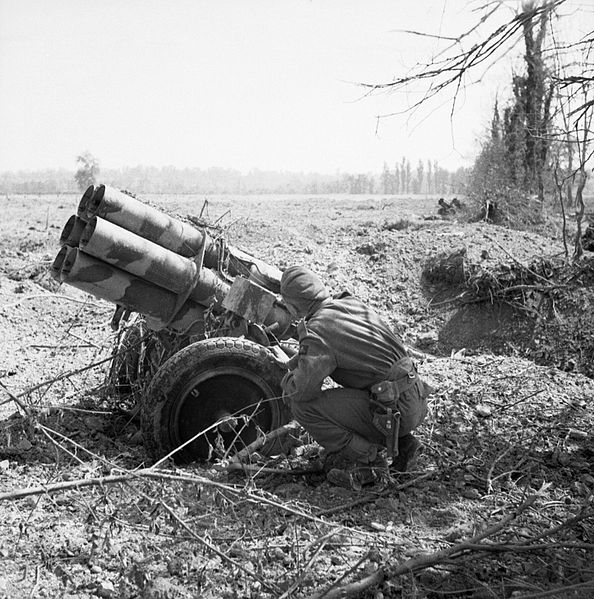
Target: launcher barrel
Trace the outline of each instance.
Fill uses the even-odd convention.
[[[222,238],[212,239],[205,229],[197,228],[170,216],[123,192],[102,185],[87,189],[80,200],[77,211],[67,222],[60,237],[62,247],[50,268],[51,273],[56,279],[145,316],[150,327],[156,330],[167,328],[178,333],[204,335],[204,313],[207,308],[218,314],[228,309],[249,321],[275,328],[281,334],[289,329],[292,319],[287,309],[274,295],[280,291],[280,270],[240,250],[227,246]]]

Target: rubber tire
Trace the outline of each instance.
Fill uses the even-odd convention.
[[[152,458],[156,460],[167,455],[186,441],[218,420],[222,411],[251,414],[254,406],[261,399],[265,400],[254,418],[262,431],[268,432],[288,422],[291,414],[282,399],[281,381],[285,371],[280,367],[266,348],[251,341],[232,337],[221,337],[199,341],[184,348],[172,356],[159,368],[150,384],[142,407],[141,424],[145,446]],[[178,463],[206,460],[214,456],[208,451],[215,441],[216,431],[210,431],[175,453],[173,459]],[[246,426],[235,446],[237,451],[257,438],[257,428],[251,424]],[[235,432],[219,432],[227,448],[235,439]],[[278,443],[272,443],[260,450],[266,454],[277,453],[281,447]]]

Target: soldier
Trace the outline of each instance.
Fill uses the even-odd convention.
[[[427,391],[401,341],[373,310],[347,292],[332,297],[320,279],[310,270],[301,266],[293,266],[284,271],[281,281],[281,294],[290,312],[301,320],[298,326],[299,352],[288,363],[288,371],[283,380],[283,397],[290,402],[294,417],[328,453],[324,468],[331,483],[356,489],[378,480],[387,463],[380,452],[384,447],[395,471],[405,471],[422,444],[411,434],[425,416]],[[322,383],[328,375],[342,387],[321,391]]]

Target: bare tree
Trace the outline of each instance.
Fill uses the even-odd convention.
[[[489,152],[480,156],[477,165],[485,168],[482,185],[498,172],[492,159],[501,158],[500,174],[510,174],[515,190],[521,189],[524,194],[510,193],[510,197],[526,197],[535,193],[543,204],[547,189],[554,190],[554,164],[557,168],[557,182],[566,186],[566,195],[571,203],[575,192],[579,236],[583,212],[580,205],[592,158],[591,122],[594,105],[592,90],[594,78],[594,28],[583,35],[574,27],[564,29],[564,24],[571,18],[583,28],[585,23],[594,23],[594,6],[569,0],[523,0],[518,10],[502,22],[501,17],[510,5],[497,0],[469,1],[468,6],[477,16],[475,23],[466,30],[451,36],[412,31],[404,33],[433,37],[442,45],[442,49],[427,62],[420,62],[407,72],[385,83],[362,83],[369,93],[411,90],[418,92],[417,99],[408,110],[414,112],[438,97],[449,97],[453,116],[460,91],[467,86],[484,79],[493,65],[510,52],[523,50],[525,73],[513,76],[513,97],[507,106],[496,102],[490,136],[484,143]],[[580,257],[579,243],[576,238],[575,256]],[[436,167],[432,173],[437,187],[438,172]],[[388,117],[399,113],[381,115]]]

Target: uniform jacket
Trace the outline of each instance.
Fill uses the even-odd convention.
[[[293,369],[283,379],[284,396],[294,401],[308,401],[318,396],[324,379],[329,376],[341,386],[366,390],[372,385],[385,379],[392,365],[407,354],[402,341],[388,326],[375,311],[346,292],[338,296],[321,301],[317,309],[299,324],[299,353],[289,366]]]

